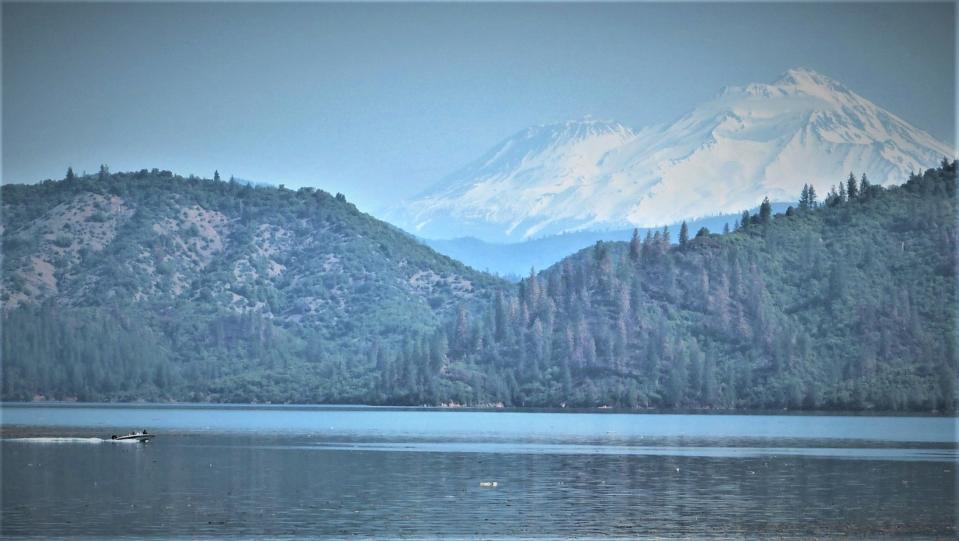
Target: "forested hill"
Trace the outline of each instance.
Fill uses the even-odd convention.
[[[897,187],[864,186],[853,178],[819,204],[806,193],[797,208],[775,217],[767,203],[728,234],[686,232],[673,247],[664,233],[629,242],[599,243],[514,286],[473,271],[413,241],[408,235],[360,213],[341,196],[180,177],[161,171],[100,175],[27,186],[3,186],[3,398],[117,399],[428,404],[501,404],[516,406],[952,410],[956,380],[956,164],[945,163]]]
[[[29,185],[2,185],[3,301],[3,399],[31,399],[38,394],[49,398],[91,400],[120,399],[242,401],[368,401],[377,362],[429,337],[442,320],[488,304],[494,290],[506,284],[432,251],[401,231],[361,213],[343,197],[317,190],[253,187],[235,182],[180,177],[161,170],[111,174],[105,168],[100,174]]]
[[[718,237],[705,231],[685,233],[677,247],[670,247],[668,233],[625,242],[597,244],[522,282],[515,293],[498,297],[482,320],[451,325],[451,352],[462,363],[485,370],[488,377],[476,382],[478,399],[520,405],[618,406],[622,407],[929,410],[954,410],[956,375],[956,164],[944,162],[942,167],[911,178],[903,186],[886,189],[850,178],[818,205],[814,193],[805,190],[797,207],[774,217],[767,202],[756,216],[745,215],[736,231]]]

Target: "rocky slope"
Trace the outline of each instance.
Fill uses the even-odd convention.
[[[5,323],[4,344],[17,346],[5,352],[5,396],[24,398],[36,393],[93,398],[105,393],[153,396],[194,392],[208,397],[218,378],[307,361],[312,368],[365,360],[373,349],[399,348],[405,339],[431,331],[458,309],[471,309],[503,284],[435,252],[395,228],[357,211],[344,197],[310,189],[296,191],[174,176],[167,171],[144,171],[2,187],[3,280],[0,285]],[[211,378],[193,390],[196,380],[157,385],[157,371]],[[110,342],[123,342],[125,336],[145,346],[135,353],[118,351]],[[72,379],[70,363],[82,364],[85,370]],[[125,374],[120,381],[104,385],[116,370]],[[45,376],[34,371],[48,362],[54,366]],[[96,350],[98,339],[107,342],[105,350]],[[11,336],[19,329],[33,337]],[[39,386],[34,378],[50,378]]]

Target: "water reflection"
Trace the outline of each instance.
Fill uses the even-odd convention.
[[[788,536],[813,537],[844,534],[853,536],[910,535],[949,537],[955,534],[956,447],[954,442],[927,443],[809,437],[771,438],[746,437],[630,436],[575,428],[583,434],[517,437],[509,431],[479,438],[456,432],[448,437],[396,437],[391,431],[334,434],[277,432],[169,430],[148,445],[94,442],[102,428],[4,426],[2,441],[2,535],[37,536],[236,538],[293,537],[523,538]],[[496,480],[496,488],[481,486],[481,482]]]

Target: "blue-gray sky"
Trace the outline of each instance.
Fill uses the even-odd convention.
[[[787,68],[805,66],[830,76],[949,144],[955,144],[955,4],[777,3],[642,4],[393,4],[114,3],[100,4],[4,3],[2,28],[3,182],[25,182],[62,177],[67,166],[94,172],[101,162],[118,171],[157,167],[209,177],[213,172],[294,187],[309,185],[342,192],[368,211],[415,193],[523,127],[592,115],[637,127],[672,120],[727,85],[772,81]]]

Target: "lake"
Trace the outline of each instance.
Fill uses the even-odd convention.
[[[491,539],[701,537],[819,537],[828,535],[953,537],[956,532],[956,469],[959,464],[955,417],[788,415],[698,415],[439,410],[416,408],[146,405],[3,404],[0,414],[2,493],[0,532],[4,537],[251,539],[276,538],[476,538]],[[159,436],[149,444],[111,441],[109,436],[146,428]]]

